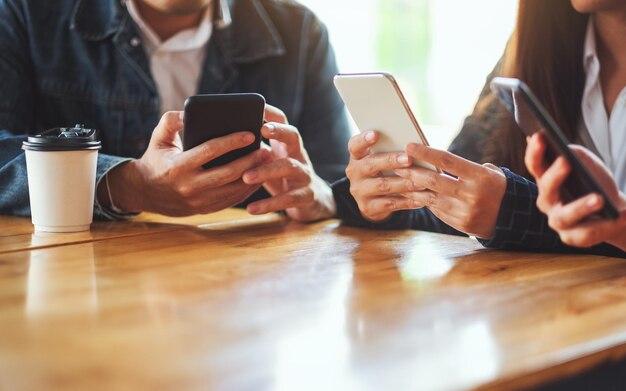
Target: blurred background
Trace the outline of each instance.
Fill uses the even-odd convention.
[[[445,148],[460,129],[463,120],[471,111],[488,75],[502,54],[506,43],[513,31],[518,1],[509,0],[299,0],[314,11],[328,27],[331,41],[335,50],[340,71],[345,73],[379,71],[385,71],[394,75],[408,100],[430,143],[439,148]]]

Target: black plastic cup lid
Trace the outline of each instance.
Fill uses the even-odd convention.
[[[85,129],[83,125],[76,124],[74,128],[56,128],[45,131],[37,135],[28,137],[28,140],[23,142],[22,149],[33,151],[68,151],[91,150],[97,150],[101,148],[101,142],[96,139],[96,129]]]

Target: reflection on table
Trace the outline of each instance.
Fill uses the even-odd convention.
[[[147,214],[135,222],[95,223],[89,234],[40,237],[32,233],[28,220],[11,219],[11,228],[0,237],[0,387],[12,389],[68,388],[285,389],[460,389],[495,386],[518,387],[544,383],[594,367],[608,358],[624,355],[626,343],[626,261],[587,256],[486,251],[473,239],[420,232],[382,232],[343,227],[336,220],[302,226],[279,215],[252,217],[241,211],[226,211],[219,214],[188,219],[169,219]]]

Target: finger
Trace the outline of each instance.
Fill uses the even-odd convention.
[[[247,211],[251,214],[262,214],[284,210],[290,208],[295,208],[302,207],[314,202],[315,198],[313,190],[308,187],[303,187],[259,201],[252,203],[247,206]]]
[[[426,207],[432,210],[441,210],[446,211],[450,206],[450,201],[448,197],[444,196],[432,191],[427,190],[423,191],[411,192],[401,194],[404,197],[413,200],[417,204],[421,206]]]
[[[348,147],[351,157],[354,159],[360,160],[361,159],[369,154],[369,148],[377,142],[379,138],[379,133],[374,131],[369,131],[364,133],[360,133],[352,137],[349,141]]]
[[[415,160],[429,163],[436,167],[437,167],[458,177],[465,177],[470,176],[477,170],[482,168],[480,165],[460,157],[447,151],[444,151],[420,144],[414,143],[409,143],[406,148],[407,154]]]
[[[573,246],[587,248],[602,243],[613,233],[614,227],[609,221],[598,222],[598,223],[580,226],[572,229],[561,231],[559,232],[559,236],[562,242],[568,245]]]
[[[446,174],[437,172],[420,167],[412,167],[410,168],[400,169],[393,171],[400,177],[410,180],[416,188],[423,188],[447,195],[457,198],[461,195],[463,188],[461,181]]]
[[[377,220],[388,216],[392,213],[401,210],[407,210],[418,209],[422,207],[422,205],[409,198],[398,196],[387,196],[383,197],[379,197],[373,198],[365,202],[364,206],[358,205],[364,217],[373,220]]]
[[[264,120],[267,122],[274,122],[284,124],[288,124],[288,120],[286,116],[283,111],[273,106],[266,104],[264,112]]]
[[[624,235],[624,220],[626,217],[626,211],[622,211],[620,220],[595,220],[582,223],[569,230],[560,231],[559,234],[563,242],[569,245],[581,247],[590,247],[594,245],[609,241],[617,235]]]
[[[197,146],[185,152],[181,156],[181,164],[193,169],[198,168],[207,163],[231,151],[245,147],[251,144],[255,141],[255,136],[250,132],[237,132],[226,136],[215,138]]]
[[[549,208],[561,201],[561,193],[562,187],[570,172],[570,165],[564,157],[560,156],[555,161],[545,172],[541,178],[537,183],[539,190],[539,198],[543,204],[542,207]]]
[[[402,152],[393,152],[391,153],[379,153],[371,155],[359,161],[359,163],[355,165],[355,169],[358,175],[362,177],[373,177],[377,176],[384,171],[392,171],[398,169],[409,167],[411,164],[410,160],[406,153]]]
[[[414,191],[418,190],[413,183],[413,182],[407,179],[395,177],[380,177],[378,178],[373,178],[365,179],[353,185],[351,188],[352,193],[360,196],[367,197],[390,195]]]
[[[311,179],[309,174],[304,165],[295,159],[281,159],[247,171],[243,175],[243,181],[247,184],[261,184],[268,181],[285,178],[295,180],[306,184],[310,183]]]
[[[596,212],[602,209],[604,202],[603,198],[596,194],[591,194],[572,202],[560,208],[556,208],[549,216],[549,223],[550,227],[557,231],[569,229],[578,224]]]
[[[604,162],[597,156],[582,146],[572,144],[568,146],[585,167],[589,168],[597,166],[604,166]]]
[[[171,145],[176,143],[176,138],[178,134],[183,128],[183,121],[182,112],[176,111],[165,112],[161,118],[152,135],[150,144],[157,145]]]
[[[203,192],[191,198],[187,201],[187,207],[194,212],[203,214],[216,212],[239,204],[244,201],[261,187],[257,185],[251,186],[244,183],[239,180],[221,187],[213,189],[209,192]]]
[[[526,166],[531,174],[537,179],[541,178],[547,169],[544,157],[546,149],[545,142],[540,134],[537,133],[531,137],[527,138],[528,142],[524,158]]]
[[[301,136],[298,131],[294,126],[277,123],[267,123],[261,128],[261,133],[265,138],[278,141],[282,143],[286,146],[286,151],[288,156],[296,159],[304,163],[308,161],[308,157],[305,154]]]
[[[248,170],[252,169],[262,164],[268,163],[272,160],[271,153],[265,149],[260,149],[230,163],[207,170],[204,170],[191,181],[191,186],[201,191],[211,188],[219,187],[238,180],[242,178],[243,174]]]

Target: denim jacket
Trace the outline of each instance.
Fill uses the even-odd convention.
[[[25,159],[21,144],[28,134],[35,134],[49,128],[81,124],[98,130],[103,147],[98,157],[97,182],[111,168],[131,158],[139,158],[147,147],[151,134],[159,119],[160,98],[149,68],[149,62],[138,38],[138,32],[122,0],[64,0],[29,2],[21,0],[0,0],[0,214],[30,215]],[[199,93],[257,92],[265,96],[267,102],[282,109],[301,134],[306,148],[318,174],[329,182],[340,178],[348,161],[347,146],[349,132],[342,103],[332,84],[332,77],[337,71],[334,56],[325,27],[308,9],[293,2],[270,0],[228,0],[228,5],[232,21],[228,26],[214,29],[209,45],[198,88]],[[119,217],[96,208],[96,216]]]

